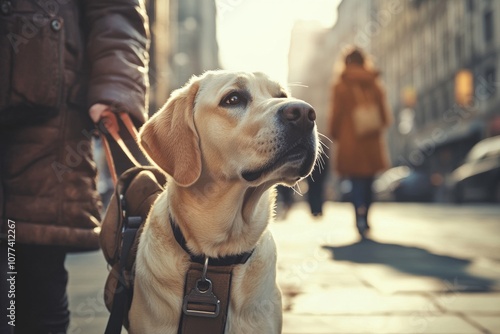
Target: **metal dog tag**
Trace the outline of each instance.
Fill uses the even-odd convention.
[[[191,291],[191,292],[184,297],[183,306],[183,310],[184,314],[194,316],[203,317],[214,318],[218,316],[220,311],[220,301],[217,296],[213,294],[212,289],[212,283],[209,279],[205,279],[201,278],[196,283],[195,287]]]

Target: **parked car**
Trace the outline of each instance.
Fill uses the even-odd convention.
[[[375,199],[379,201],[413,202],[426,202],[433,201],[435,188],[429,175],[423,171],[414,169],[407,166],[398,166],[390,169],[381,174],[373,183],[373,188]]]
[[[469,201],[480,202],[478,201],[500,202],[500,136],[495,136],[483,140],[477,143],[468,153],[463,164],[456,169],[451,175],[450,185],[452,192],[452,196],[455,202],[459,203]]]

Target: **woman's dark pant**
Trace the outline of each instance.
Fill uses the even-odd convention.
[[[320,158],[322,162],[320,164],[316,164],[312,173],[307,179],[308,185],[308,190],[307,197],[311,213],[311,214],[316,215],[321,215],[323,210],[324,198],[324,185],[327,178],[329,169],[328,164],[328,159],[326,155],[322,153]]]
[[[58,334],[65,333],[69,325],[69,314],[66,289],[68,281],[68,274],[64,266],[66,252],[63,248],[51,246],[27,245],[15,244],[15,269],[17,273],[15,277],[15,319],[15,325],[13,333],[18,334]],[[6,296],[2,296],[2,304],[4,304]],[[3,244],[2,252],[6,251]],[[2,262],[2,269],[6,267]],[[4,261],[4,253],[1,260]],[[3,295],[5,290],[1,289]]]
[[[352,189],[352,202],[354,206],[356,214],[356,218],[361,217],[367,218],[369,209],[373,201],[372,185],[374,178],[372,177],[351,177]]]

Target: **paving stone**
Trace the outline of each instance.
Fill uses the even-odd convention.
[[[72,316],[70,326],[67,333],[70,334],[95,334],[104,333],[108,319],[108,317],[100,316],[92,316],[88,315],[90,316],[76,317]],[[125,334],[128,332],[123,328],[121,334]]]
[[[335,334],[339,333],[346,334],[370,333],[377,334],[413,334],[417,333],[428,334],[471,334],[480,333],[482,332],[459,317],[450,315],[445,316],[429,314],[417,316],[398,316],[394,315],[382,316],[353,315],[349,316],[331,316],[284,314],[284,321],[283,334]]]
[[[364,288],[338,288],[334,289],[316,289],[313,291],[296,296],[292,303],[291,312],[297,314],[315,314],[319,315],[330,314],[344,315],[357,314],[417,314],[423,312],[439,312],[439,310],[429,298],[421,295],[406,295],[402,294],[386,295],[378,292],[372,289]]]
[[[500,317],[500,293],[464,293],[459,292],[445,295],[435,295],[434,298],[437,304],[441,306],[442,308],[450,311],[461,312],[469,314],[475,314],[479,313],[486,314],[495,314]]]
[[[496,315],[498,316],[470,316],[469,318],[487,330],[489,334],[500,334],[500,316]]]

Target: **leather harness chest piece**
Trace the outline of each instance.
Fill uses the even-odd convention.
[[[170,223],[177,243],[190,255],[191,263],[185,278],[183,307],[179,324],[178,334],[197,334],[201,333],[220,334],[224,333],[229,307],[232,273],[235,265],[247,263],[254,250],[236,255],[231,255],[220,258],[211,258],[199,255],[192,254],[186,245],[186,241],[179,228],[170,216]]]

